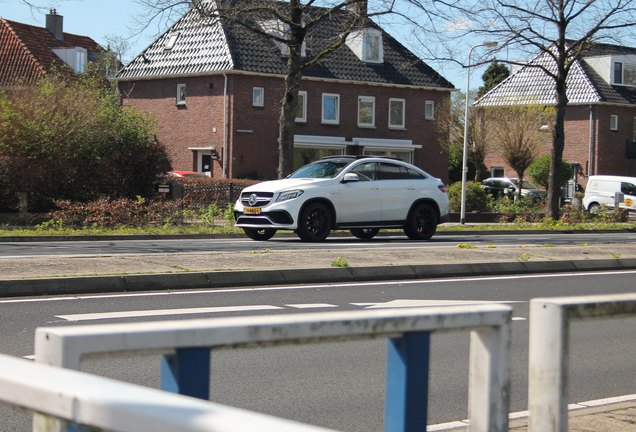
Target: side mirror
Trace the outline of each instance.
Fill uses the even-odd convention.
[[[359,177],[358,176],[356,173],[346,173],[343,178],[342,181],[342,183],[354,182],[358,182],[359,181]]]

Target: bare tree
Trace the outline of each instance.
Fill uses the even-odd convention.
[[[459,145],[463,146],[464,137],[465,97],[464,93],[459,92],[452,95],[449,99],[445,100],[438,110],[438,114],[435,121],[435,125],[440,134],[440,144],[447,152],[452,145]],[[481,179],[481,173],[485,158],[491,150],[492,144],[492,136],[493,130],[489,122],[491,118],[474,112],[469,118],[468,133],[467,158],[472,163],[475,168],[475,174],[474,181],[478,183]]]
[[[269,39],[287,56],[284,97],[281,101],[281,110],[279,120],[279,156],[278,177],[283,178],[293,171],[293,149],[295,122],[299,99],[298,94],[301,80],[306,71],[328,55],[344,45],[349,34],[364,27],[372,16],[391,13],[393,3],[382,3],[383,9],[375,12],[368,12],[366,0],[342,0],[327,7],[315,7],[315,0],[290,0],[286,2],[267,0],[219,0],[215,2],[208,0],[135,0],[145,7],[146,14],[139,21],[146,26],[153,22],[166,22],[175,10],[183,11],[183,5],[197,10],[202,17],[212,17],[226,24],[237,26],[255,37]],[[321,26],[329,26],[331,38],[311,38],[312,34]],[[306,43],[310,38],[313,42],[311,51],[305,49]]]
[[[460,62],[459,50],[467,52],[467,47],[475,43],[475,37],[498,41],[500,50],[511,50],[533,55],[541,53],[547,61],[533,63],[526,66],[539,68],[554,83],[554,92],[549,103],[556,107],[555,121],[552,133],[551,164],[547,216],[557,218],[559,213],[561,163],[564,147],[564,120],[568,103],[567,88],[567,78],[580,53],[596,42],[619,42],[621,38],[630,35],[636,25],[636,0],[484,0],[477,2],[470,0],[460,0],[452,2],[423,0],[406,0],[410,7],[408,19],[411,23],[424,22],[425,26],[419,26],[421,40],[429,39],[425,50],[438,59],[446,59]],[[438,36],[441,44],[430,43],[430,38]],[[447,30],[443,33],[431,30],[432,26]],[[430,52],[432,46],[438,47],[438,52]],[[415,8],[420,10],[420,17],[414,13]],[[499,60],[514,64],[514,61]]]
[[[518,199],[521,199],[521,192],[524,175],[527,169],[538,156],[547,139],[546,132],[551,129],[555,109],[538,105],[510,105],[501,107],[481,109],[482,117],[487,117],[492,128],[494,141],[501,155],[508,165],[517,172],[519,180],[517,189]]]

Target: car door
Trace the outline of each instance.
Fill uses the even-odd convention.
[[[352,223],[377,222],[381,220],[381,211],[382,197],[379,183],[377,180],[377,162],[367,162],[355,166],[347,172],[358,174],[358,182],[352,182],[340,183],[340,204],[337,213],[337,223],[341,224]]]
[[[624,195],[624,201],[620,204],[620,208],[632,208],[630,209],[636,208],[636,185],[629,182],[621,182],[621,191]]]
[[[379,165],[379,178],[380,188],[382,192],[382,222],[401,222],[406,220],[411,204],[418,195],[418,189],[422,182],[412,178],[405,166],[386,162],[381,162]]]

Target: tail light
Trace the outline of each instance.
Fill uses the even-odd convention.
[[[447,190],[445,185],[444,184],[440,184],[439,186],[438,184],[438,188],[441,192],[446,193],[447,193]]]

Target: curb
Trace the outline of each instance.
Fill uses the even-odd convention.
[[[247,235],[240,233],[211,233],[209,234],[142,234],[120,235],[71,235],[13,236],[0,236],[0,243],[5,242],[52,242],[75,241],[102,241],[125,240],[169,240],[192,239],[226,239],[233,238],[248,239]],[[539,234],[574,234],[581,233],[592,234],[615,233],[635,233],[636,229],[623,228],[619,229],[567,230],[459,230],[455,231],[449,230],[437,231],[435,236],[472,235],[517,235],[526,234],[530,235]],[[382,231],[375,237],[403,235],[402,231]],[[347,237],[352,236],[347,230],[332,232],[329,237]],[[275,235],[283,238],[292,237],[296,239],[297,235],[292,232],[280,232]]]
[[[503,275],[620,270],[636,269],[636,258],[631,259],[609,259],[530,262],[488,263],[411,265],[399,266],[329,268],[277,270],[198,272],[115,276],[98,276],[43,279],[0,280],[0,297],[59,295],[64,294],[89,294],[111,292],[133,292],[140,291],[229,288],[250,285],[259,286],[378,281],[490,276],[499,276]]]

